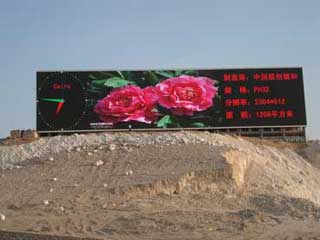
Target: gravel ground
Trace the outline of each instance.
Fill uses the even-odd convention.
[[[62,152],[69,152],[78,149],[103,145],[119,144],[123,143],[136,145],[137,146],[142,146],[155,144],[168,145],[172,145],[184,143],[186,144],[191,143],[191,144],[204,143],[214,146],[237,146],[241,147],[241,144],[229,137],[226,137],[222,135],[205,133],[206,134],[201,134],[189,132],[182,132],[172,133],[163,132],[159,133],[116,133],[94,134],[81,134],[83,135],[76,134],[69,136],[61,136],[42,138],[31,143],[9,146],[0,146],[0,168],[5,169],[15,167],[26,160],[37,158],[42,158]]]

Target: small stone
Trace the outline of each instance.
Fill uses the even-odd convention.
[[[49,192],[52,193],[53,192],[53,188],[50,188]]]
[[[76,149],[77,152],[80,152],[81,150],[80,146],[79,148],[78,146]]]
[[[101,160],[98,160],[95,164],[96,166],[100,166],[104,164],[105,163]]]
[[[80,184],[76,183],[72,185],[75,187],[79,187],[79,185]]]
[[[1,221],[5,221],[6,217],[4,214],[0,214],[0,219]]]
[[[55,158],[51,157],[50,156],[49,161],[54,161],[54,159]]]
[[[55,177],[51,180],[56,181],[57,181],[57,178]]]
[[[129,172],[127,170],[125,173],[126,176],[129,176]]]
[[[110,151],[114,151],[116,149],[116,145],[114,144],[110,144],[109,149]]]
[[[128,171],[128,172],[130,176],[133,175],[133,171],[131,170]]]
[[[188,144],[189,143],[188,139],[184,138],[182,140],[184,144]]]
[[[88,152],[88,156],[91,156],[93,154],[90,152]]]
[[[108,184],[104,183],[103,186],[105,188],[109,187],[108,186]]]
[[[48,204],[49,206],[49,201],[47,200],[43,200],[43,204],[47,206]]]
[[[96,149],[94,149],[93,152],[96,153],[99,151]]]
[[[62,211],[64,211],[64,207],[62,206],[61,206],[58,208]]]

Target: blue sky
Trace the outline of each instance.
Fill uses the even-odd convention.
[[[241,1],[229,1],[199,0],[195,1],[163,0],[159,1],[147,0],[103,0],[99,1],[79,0],[0,0],[0,84],[0,107],[1,111],[0,126],[0,138],[8,135],[10,129],[35,128],[35,74],[37,70],[99,69],[192,68],[216,68],[282,66],[303,66],[304,73],[309,138],[320,138],[320,114],[319,110],[320,68],[320,1],[315,0],[299,1],[295,0]]]

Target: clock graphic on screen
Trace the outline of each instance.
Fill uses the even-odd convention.
[[[87,101],[86,96],[85,85],[77,77],[74,73],[60,72],[62,73],[53,73],[42,79],[38,89],[37,102],[37,112],[42,122],[51,129],[63,131],[64,130],[75,129],[82,119],[86,112]]]

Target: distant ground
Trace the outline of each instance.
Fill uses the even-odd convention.
[[[312,142],[305,144],[293,144],[219,135],[202,132],[179,132],[177,133],[126,133],[77,135],[62,137],[45,138],[34,142],[17,145],[13,144],[0,146],[0,193],[0,212],[5,218],[0,224],[0,230],[21,231],[58,235],[89,237],[105,239],[286,239],[320,239],[320,142]]]

